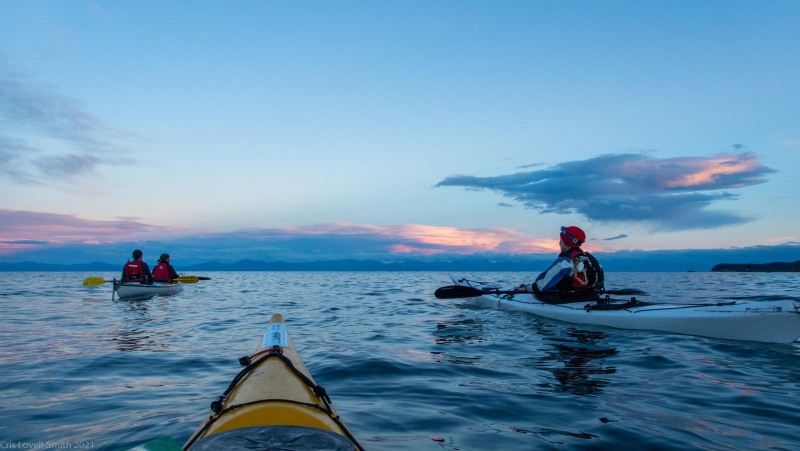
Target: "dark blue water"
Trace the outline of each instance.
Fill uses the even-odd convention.
[[[253,352],[272,312],[284,313],[291,337],[317,382],[326,388],[340,414],[365,447],[375,450],[618,449],[800,449],[800,343],[777,345],[727,341],[662,333],[593,328],[544,320],[526,314],[474,308],[459,300],[437,300],[433,290],[450,282],[445,273],[224,272],[196,274],[214,279],[187,286],[180,295],[140,301],[111,301],[111,285],[85,289],[80,282],[88,276],[115,277],[110,273],[2,273],[0,280],[0,448],[123,449],[166,435],[182,443],[209,413],[209,404],[239,370],[237,358]],[[641,288],[669,302],[715,302],[732,299],[798,298],[799,274],[625,273],[608,275],[609,288]],[[471,278],[511,285],[531,278],[528,273],[472,273]]]

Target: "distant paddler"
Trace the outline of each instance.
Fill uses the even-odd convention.
[[[171,282],[180,277],[174,268],[170,263],[170,255],[166,253],[162,253],[156,265],[153,270],[153,277],[156,282]]]
[[[141,250],[137,249],[132,252],[133,261],[129,261],[124,265],[120,282],[123,283],[129,283],[152,284],[154,278],[147,263],[142,260],[143,254]]]

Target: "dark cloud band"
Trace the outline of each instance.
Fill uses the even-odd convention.
[[[592,220],[648,223],[657,229],[676,230],[717,227],[748,222],[748,218],[735,214],[705,210],[715,202],[725,200],[734,200],[739,196],[721,190],[732,190],[766,182],[766,175],[775,171],[758,163],[756,156],[748,152],[714,157],[689,157],[658,159],[640,154],[621,154],[605,155],[582,161],[568,162],[542,169],[492,177],[479,177],[463,175],[447,177],[438,183],[436,187],[453,186],[479,190],[487,189],[495,191],[542,213],[581,214]]]

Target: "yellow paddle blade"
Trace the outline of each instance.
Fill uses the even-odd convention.
[[[173,281],[175,281],[187,284],[192,284],[197,283],[200,279],[196,276],[183,276],[173,279]]]
[[[109,281],[100,277],[88,277],[90,278],[86,278],[83,282],[83,286],[98,286],[103,284],[109,282]]]

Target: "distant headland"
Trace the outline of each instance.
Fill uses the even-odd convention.
[[[711,270],[713,272],[800,272],[800,260],[793,262],[777,262],[761,264],[731,264],[727,263],[715,265]]]

